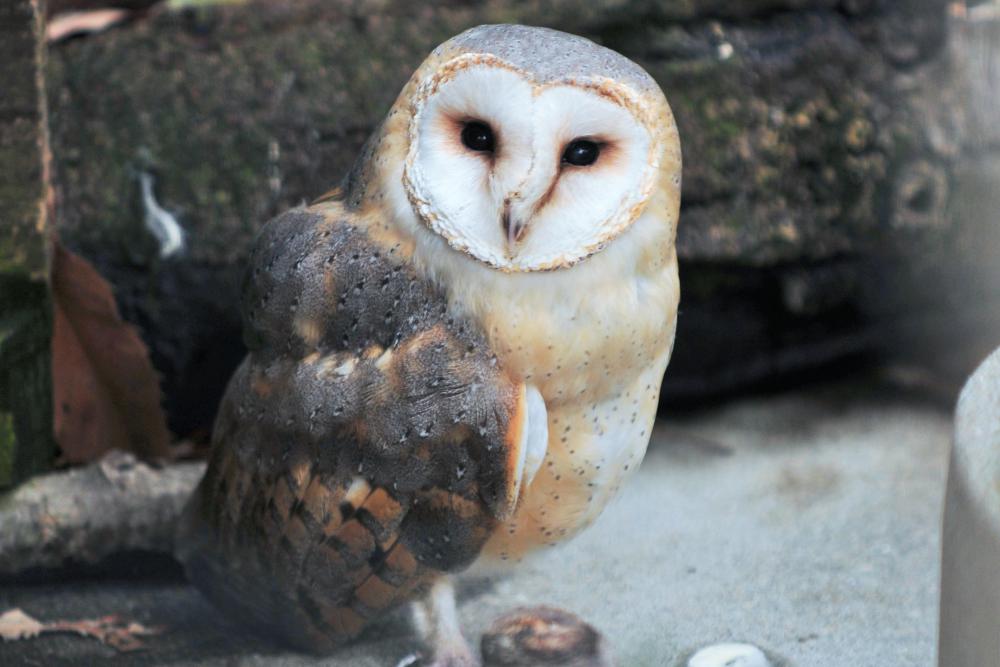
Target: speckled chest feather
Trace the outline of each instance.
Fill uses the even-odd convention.
[[[468,318],[481,332],[502,367],[516,379],[538,387],[548,410],[548,453],[536,478],[523,492],[517,512],[490,538],[480,564],[486,568],[517,560],[540,546],[558,544],[593,522],[614,495],[625,477],[639,465],[648,442],[662,379],[672,349],[679,293],[672,227],[657,218],[655,205],[610,247],[573,267],[556,271],[525,274],[502,273],[464,257],[416,227],[384,225],[382,214],[362,215],[378,244],[397,248],[422,277],[440,286],[447,296],[450,311]]]

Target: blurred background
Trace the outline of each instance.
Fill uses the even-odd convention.
[[[414,68],[434,45],[470,26],[494,21],[545,25],[587,36],[636,60],[658,79],[676,114],[684,150],[683,209],[678,241],[683,293],[676,346],[662,399],[671,406],[698,405],[753,388],[779,386],[849,369],[877,366],[949,400],[970,370],[1000,339],[1000,129],[992,112],[1000,102],[995,3],[935,0],[667,0],[431,2],[371,1],[16,0],[4,4],[2,161],[4,225],[0,231],[2,402],[7,426],[0,434],[0,484],[47,466],[60,451],[46,434],[53,408],[45,371],[53,296],[44,281],[52,269],[50,237],[91,263],[110,286],[122,318],[137,328],[158,376],[171,441],[205,442],[225,380],[243,355],[236,297],[241,267],[257,230],[270,216],[317,196],[337,183]]]
[[[477,23],[512,22],[548,26],[586,36],[637,61],[659,81],[676,115],[684,153],[683,200],[678,242],[682,290],[678,334],[660,405],[690,427],[702,412],[775,391],[791,396],[804,386],[837,386],[836,407],[874,399],[864,391],[872,382],[917,394],[941,411],[949,411],[963,381],[1000,339],[1000,2],[932,0],[515,0],[410,2],[397,0],[8,0],[0,6],[0,490],[56,467],[91,461],[113,447],[160,459],[198,458],[204,453],[217,404],[230,374],[243,356],[237,296],[242,267],[258,229],[269,217],[314,198],[337,184],[414,69],[435,45]],[[773,410],[788,424],[814,418],[783,403]],[[791,476],[791,492],[813,483]]]

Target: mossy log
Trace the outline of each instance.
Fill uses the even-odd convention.
[[[16,0],[0,5],[0,91],[0,163],[5,171],[0,187],[0,275],[15,275],[44,280],[46,274],[45,207],[47,190],[46,173],[43,77],[42,71],[44,56],[42,29],[43,21],[37,0]]]
[[[322,193],[338,181],[411,72],[433,45],[470,26],[486,22],[519,22],[563,29],[590,37],[638,61],[658,79],[672,104],[685,146],[684,201],[679,241],[684,297],[675,357],[667,381],[666,395],[699,395],[874,350],[899,348],[894,337],[918,335],[957,320],[939,308],[969,276],[952,274],[960,240],[981,234],[953,216],[955,181],[971,142],[960,112],[966,90],[950,50],[945,0],[757,0],[737,3],[708,0],[501,1],[492,3],[305,1],[209,5],[180,11],[161,7],[124,27],[55,45],[50,53],[48,87],[62,238],[94,262],[115,285],[124,315],[142,327],[164,381],[172,428],[182,434],[209,425],[224,379],[241,354],[234,294],[242,260],[260,224],[277,212]],[[157,241],[144,225],[151,200],[142,194],[142,174],[152,175],[153,202],[175,216],[185,235],[185,252],[161,259]],[[979,313],[998,311],[995,295]]]
[[[925,70],[944,54],[944,1],[867,3],[853,15],[838,2],[618,2],[499,2],[483,7],[451,3],[262,2],[162,12],[126,28],[56,46],[49,71],[54,143],[62,198],[60,227],[80,248],[113,261],[148,261],[157,249],[146,229],[137,173],[147,169],[156,172],[156,197],[182,217],[193,262],[226,263],[243,256],[261,220],[335,185],[411,73],[434,45],[473,24],[506,21],[552,26],[586,35],[638,61],[658,79],[673,105],[685,146],[685,220],[679,246],[685,259],[753,265],[827,258],[863,248],[884,236],[886,220],[903,215],[932,226],[948,197],[938,176],[947,170],[933,136],[946,119],[918,117],[915,106],[928,93],[943,107],[952,91],[926,79]],[[891,193],[905,180],[922,180],[919,201],[894,203]]]

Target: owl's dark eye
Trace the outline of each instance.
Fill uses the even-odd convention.
[[[578,166],[587,166],[595,163],[599,157],[600,151],[600,146],[596,142],[585,139],[576,139],[568,144],[563,154],[562,161],[571,165]]]
[[[469,121],[464,124],[461,134],[462,143],[470,150],[484,152],[493,152],[495,147],[495,141],[493,133],[489,125],[480,121]]]

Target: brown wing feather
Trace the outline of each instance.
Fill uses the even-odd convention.
[[[504,375],[480,334],[467,323],[449,315],[445,297],[391,258],[391,249],[378,248],[353,226],[304,211],[293,211],[269,223],[258,242],[244,287],[245,329],[251,352],[230,382],[217,419],[213,454],[205,477],[188,507],[179,536],[178,551],[193,581],[220,607],[305,649],[325,651],[357,635],[371,619],[412,597],[441,573],[468,566],[516,499],[515,461],[524,423],[524,388]]]

